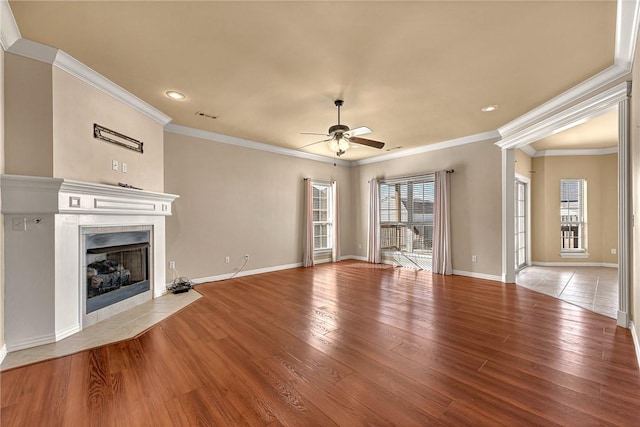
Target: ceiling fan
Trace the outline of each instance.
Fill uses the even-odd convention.
[[[299,148],[303,148],[323,142],[328,142],[329,147],[338,157],[345,153],[351,147],[351,143],[363,145],[379,149],[383,148],[386,143],[358,137],[361,135],[365,135],[373,132],[369,127],[360,127],[352,129],[345,125],[340,123],[340,110],[344,103],[342,99],[338,99],[333,102],[338,110],[338,123],[330,127],[326,134],[305,132],[301,134],[314,135],[323,135],[329,138],[308,144]]]

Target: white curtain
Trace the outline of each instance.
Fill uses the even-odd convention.
[[[337,183],[332,180],[331,185],[332,190],[333,222],[332,232],[333,236],[332,262],[336,262],[340,260],[341,253],[340,248],[340,230],[338,196]]]
[[[435,175],[434,225],[433,248],[432,272],[440,274],[452,275],[451,247],[450,230],[450,174],[445,171],[437,171]]]
[[[375,263],[381,263],[380,238],[379,198],[379,187],[377,179],[373,178],[369,183],[370,187],[369,218],[368,229],[368,262]]]
[[[314,261],[313,257],[314,253],[313,228],[313,191],[312,180],[309,178],[304,178],[304,215],[303,246],[303,259],[302,263],[304,267],[310,267],[314,265]]]

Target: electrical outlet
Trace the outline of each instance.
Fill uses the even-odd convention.
[[[225,258],[225,263],[230,263],[230,258],[231,257],[227,256]]]
[[[618,254],[617,253],[617,249],[613,248],[611,250],[611,254],[614,255]]]
[[[248,261],[249,260],[249,256],[247,253],[244,257],[245,261]]]
[[[175,261],[169,261],[169,269],[173,269],[171,270],[175,269]]]
[[[112,160],[112,170],[114,171],[118,171],[119,169],[119,164],[118,160]]]
[[[477,257],[476,255],[472,255],[472,263],[477,263]]]
[[[123,173],[127,173],[128,171],[128,167],[127,163],[123,162],[121,165],[121,169]]]

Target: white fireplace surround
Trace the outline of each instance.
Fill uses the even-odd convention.
[[[7,351],[15,351],[58,341],[112,315],[166,293],[165,268],[165,217],[171,214],[171,204],[178,196],[174,195],[64,179],[26,176],[2,175],[0,179],[5,232],[5,335]],[[84,264],[83,233],[88,227],[115,230],[136,227],[148,227],[151,231],[150,276],[150,290],[101,310],[88,318],[84,313],[84,300],[86,293],[86,273]]]

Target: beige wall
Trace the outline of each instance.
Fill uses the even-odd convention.
[[[308,177],[319,180],[336,180],[338,184],[342,255],[354,254],[351,220],[352,199],[349,168],[220,143],[171,133],[165,133],[165,192],[181,195],[173,205],[173,216],[167,218],[167,261],[175,261],[178,272],[193,279],[230,274],[240,265],[245,254],[251,256],[245,271],[299,263],[302,259],[302,226],[303,178]],[[226,255],[232,259],[228,265],[224,262]],[[171,272],[167,270],[167,277],[171,279]]]
[[[52,65],[13,54],[5,53],[5,143],[5,171],[9,174],[53,177],[53,135],[52,88]]]
[[[11,174],[56,177],[90,182],[112,184],[123,182],[152,191],[163,191],[163,125],[134,110],[99,90],[62,70],[50,64],[29,59],[13,54],[6,54],[6,173]],[[144,150],[142,154],[93,138],[93,122],[144,142]],[[112,159],[128,165],[128,174],[111,170]]]
[[[451,177],[451,205],[452,261],[454,270],[490,275],[499,277],[502,271],[501,256],[501,153],[499,148],[490,142],[465,145],[361,166],[352,170],[352,181],[354,197],[354,226],[357,249],[356,255],[367,256],[368,186],[368,181],[375,177],[379,179],[420,174],[445,169],[453,168],[455,172]],[[471,263],[472,255],[477,255],[477,263]]]
[[[162,192],[164,187],[163,164],[163,138],[164,134],[163,125],[60,69],[53,66],[53,130],[54,150],[53,154],[54,176],[83,181],[112,184],[123,182],[148,190]],[[144,154],[93,138],[93,123],[101,125],[143,142]],[[128,166],[128,172],[112,171],[111,164],[113,159],[118,160],[120,166],[124,161]]]
[[[530,156],[520,149],[516,149],[514,153],[515,153],[515,173],[528,179],[532,178],[531,177],[532,163],[532,159]]]
[[[611,254],[611,249],[618,249],[617,154],[595,156],[563,156],[535,157],[532,162],[533,168],[531,190],[532,262],[581,262],[617,264],[619,256]],[[583,178],[587,180],[587,250],[589,257],[585,259],[568,259],[560,257],[560,239],[559,235],[560,225],[560,179]]]

